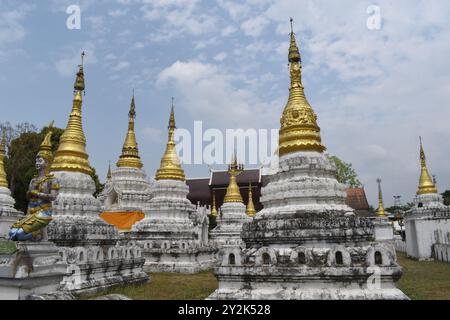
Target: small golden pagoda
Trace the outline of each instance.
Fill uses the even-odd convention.
[[[178,180],[185,181],[185,175],[184,171],[181,166],[179,158],[176,152],[174,138],[175,131],[176,127],[175,122],[174,110],[173,99],[172,104],[170,116],[168,130],[169,128],[168,140],[165,152],[161,160],[160,167],[156,173],[155,180]]]
[[[317,116],[308,102],[304,92],[304,88],[302,84],[301,66],[301,58],[292,25],[293,21],[291,17],[291,36],[288,60],[289,58],[291,84],[289,90],[289,96],[287,104],[284,110],[280,121],[281,125],[279,132],[279,156],[300,151],[313,151],[322,152],[327,149],[321,142],[320,129],[317,123]]]
[[[248,216],[253,218],[256,214],[256,211],[254,206],[252,192],[252,187],[250,182],[249,186],[248,203],[246,209],[246,213]]]
[[[0,187],[3,187],[8,188],[7,176],[5,171],[4,162],[6,147],[6,135],[5,131],[3,131],[1,143],[0,141]]]
[[[228,169],[228,171],[230,178],[229,184],[227,188],[226,194],[224,199],[224,203],[236,202],[243,203],[243,201],[238,184],[236,179],[238,175],[239,175],[243,172],[244,168],[242,164],[238,164],[236,155],[234,155]]]
[[[135,106],[135,98],[133,92],[130,108],[127,134],[124,142],[121,155],[117,163],[117,167],[128,167],[141,169],[143,166],[139,154],[138,145],[136,141],[135,130],[135,119],[136,115]]]
[[[85,150],[86,144],[86,140],[82,126],[82,93],[85,88],[83,64],[84,52],[82,54],[82,62],[79,66],[74,86],[74,96],[72,109],[67,126],[64,132],[61,136],[59,146],[56,152],[54,160],[51,169],[52,172],[61,171],[67,171],[83,173],[90,175],[93,171],[88,160],[88,155]]]
[[[378,196],[379,202],[378,200],[377,216],[380,217],[386,217],[386,213],[384,207],[382,195],[381,184],[381,179],[377,179],[378,187]]]
[[[426,158],[422,143],[422,140],[420,136],[420,152],[421,168],[421,172],[417,194],[417,195],[428,194],[436,194],[439,192],[438,191],[428,171],[426,163]]]
[[[216,201],[215,190],[213,190],[212,193],[212,199],[211,212],[211,216],[216,217],[218,216],[218,212],[216,206]]]

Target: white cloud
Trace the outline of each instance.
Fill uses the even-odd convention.
[[[0,12],[0,46],[18,41],[23,39],[26,34],[26,30],[22,23],[29,11],[33,10],[33,6],[25,5],[18,5],[16,9],[10,10],[2,9],[2,12]]]
[[[258,16],[260,17],[251,18],[245,21],[241,24],[241,28],[244,32],[246,35],[256,37],[260,35],[264,29],[269,23],[269,20],[263,16]]]
[[[122,61],[120,62],[111,68],[112,70],[116,72],[129,68],[130,64],[128,61]]]
[[[226,52],[221,52],[216,55],[215,55],[213,59],[216,61],[220,62],[224,61],[227,57],[228,56]]]
[[[251,91],[238,85],[233,84],[235,79],[233,75],[226,72],[223,68],[213,64],[204,63],[193,61],[184,62],[177,61],[159,73],[157,82],[160,87],[169,83],[173,85],[182,97],[183,105],[192,115],[196,119],[207,121],[209,125],[214,125],[224,128],[248,128],[263,127],[272,121],[276,109],[271,102],[262,101]],[[251,123],[247,119],[252,119]]]

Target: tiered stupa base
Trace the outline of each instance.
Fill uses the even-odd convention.
[[[101,218],[111,224],[114,224],[119,230],[119,232],[130,232],[132,225],[144,218],[143,209],[150,199],[151,186],[143,169],[124,167],[119,167],[112,172],[112,178],[107,181],[104,189],[98,198],[102,205],[102,211]]]
[[[198,210],[186,197],[189,189],[184,182],[175,180],[160,180],[155,183],[152,199],[145,209],[146,218],[134,225],[127,237],[136,241],[141,246],[145,260],[144,270],[148,272],[168,272],[195,273],[209,269],[214,265],[214,248],[208,245],[207,236],[209,220],[204,210]]]
[[[246,208],[243,203],[235,202],[231,202],[229,203],[224,203],[221,208],[221,215],[217,219],[217,225],[210,233],[210,240],[218,249],[226,246],[236,246],[238,247],[243,245],[241,234],[243,224],[252,220],[245,212]]]
[[[34,294],[43,294],[51,292],[55,292],[60,289],[60,284],[67,270],[67,264],[62,261],[57,248],[54,243],[48,242],[19,242],[15,243],[17,249],[16,252],[9,254],[3,254],[0,258],[0,300],[23,300]]]
[[[208,298],[213,299],[355,299],[408,299],[394,284],[401,277],[401,269],[396,262],[395,248],[390,244],[370,241],[372,237],[372,226],[369,220],[355,217],[345,217],[330,213],[298,213],[279,218],[255,218],[254,222],[244,225],[243,237],[248,248],[238,251],[226,248],[223,251],[223,260],[221,266],[215,269],[220,287]],[[375,261],[375,255],[381,256],[381,261]]]
[[[142,269],[145,260],[141,255],[141,249],[132,242],[126,242],[122,244],[119,240],[120,236],[116,228],[108,224],[98,217],[100,213],[100,203],[92,195],[95,189],[91,177],[82,173],[60,172],[55,172],[55,176],[59,181],[61,188],[60,192],[54,203],[55,217],[48,227],[48,234],[51,241],[55,242],[63,259],[68,264],[67,273],[62,282],[62,289],[76,293],[85,294],[97,292],[115,286],[133,283],[142,283],[148,281],[148,276]]]
[[[345,187],[334,179],[336,169],[324,154],[313,152],[300,152],[281,157],[280,162],[280,171],[270,178],[270,182],[262,191],[262,201],[264,208],[252,222],[244,224],[242,235],[246,248],[241,250],[223,248],[221,265],[214,270],[219,281],[219,288],[208,298],[213,299],[408,299],[395,285],[402,273],[401,268],[396,262],[395,248],[389,243],[374,242],[373,225],[369,219],[356,217],[350,208],[345,205]]]
[[[389,241],[393,242],[394,240],[394,232],[393,225],[388,221],[390,220],[386,217],[377,217],[373,220],[374,228],[374,236],[376,241]]]
[[[11,196],[10,190],[5,187],[0,187],[0,239],[7,239],[10,228],[23,214],[14,208],[14,200]]]

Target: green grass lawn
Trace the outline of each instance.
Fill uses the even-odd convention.
[[[217,287],[217,281],[212,272],[208,271],[197,274],[155,273],[151,275],[151,281],[143,285],[136,285],[112,289],[102,295],[114,293],[118,294],[122,294],[136,300],[187,300],[206,299]],[[414,300],[419,299],[450,300],[450,264],[435,261],[427,262],[420,262],[406,258],[406,254],[398,253],[398,262],[403,268],[403,275],[398,284],[399,288],[409,297]]]
[[[135,300],[202,300],[209,296],[218,286],[217,281],[214,275],[211,271],[207,271],[196,274],[158,273],[151,273],[151,282],[141,285],[134,285],[112,289],[105,293],[101,293],[101,295],[110,294],[121,294],[129,297]]]
[[[1,240],[0,241],[0,254],[5,254],[5,255],[14,253],[16,251],[16,247],[15,243],[11,241]]]
[[[405,254],[401,253],[398,253],[398,262],[403,268],[403,275],[398,284],[399,288],[410,298],[413,300],[450,300],[450,263],[446,263],[435,261],[421,262],[407,258]]]

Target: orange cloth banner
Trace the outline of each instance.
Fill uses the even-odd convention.
[[[132,212],[104,212],[99,215],[104,221],[117,227],[121,231],[130,231],[133,224],[134,224],[138,221],[142,220],[145,216],[143,212],[134,211]]]

